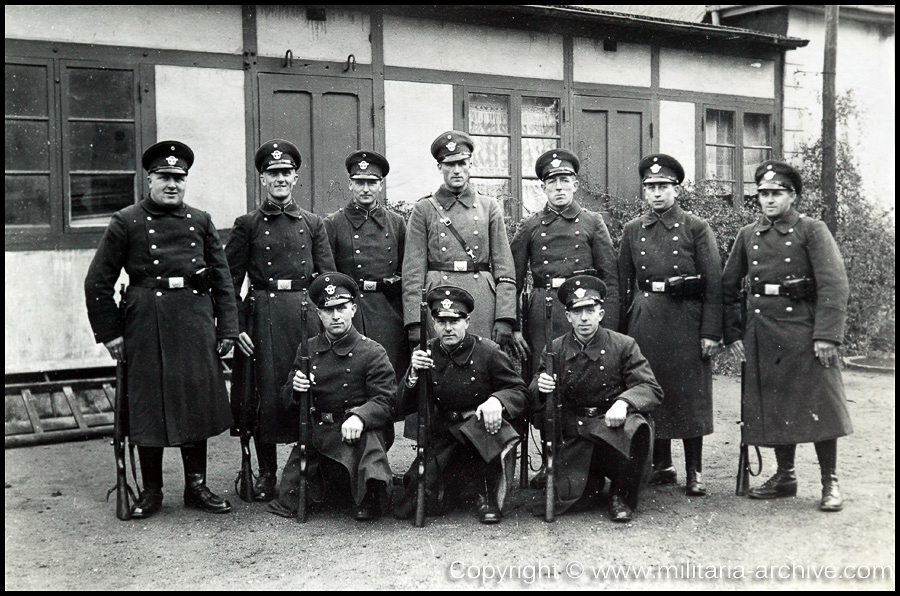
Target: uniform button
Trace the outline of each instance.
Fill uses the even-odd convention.
[[[448,249],[445,247],[441,247],[441,251],[444,252]]]
[[[605,367],[603,366],[598,367],[601,369],[599,370],[605,370]]]
[[[678,236],[674,236],[673,239],[673,241],[678,241]]]
[[[267,223],[268,219],[267,217],[266,217],[264,217],[264,221],[266,221]]]
[[[474,221],[478,221],[479,217],[478,219],[478,216],[474,216]]]
[[[190,213],[189,212],[186,216],[188,217],[186,218],[190,218],[192,217]]]
[[[575,259],[575,263],[579,263],[580,259]]]
[[[271,248],[271,247],[268,246],[264,248],[267,250],[267,251],[272,249]]]
[[[755,294],[754,297],[756,298],[760,298],[760,295],[759,294]]]
[[[161,276],[157,276],[156,279],[159,279],[157,280],[161,279]]]
[[[792,312],[793,310],[793,308],[789,306],[790,307],[786,307],[786,311],[788,312]]]
[[[678,269],[678,266],[676,265],[673,266],[674,269]]]
[[[152,217],[150,216],[148,216],[147,219],[148,221],[152,221]]]
[[[271,277],[270,276],[269,281],[273,281],[275,280]]]
[[[446,234],[442,232],[441,234],[440,232],[440,237],[443,238],[447,235]]]
[[[344,389],[345,388],[348,387],[348,384],[344,383],[346,384],[343,384]]]
[[[154,259],[153,264],[157,265],[159,264],[159,260],[155,260]]]
[[[358,239],[359,237],[359,235],[354,235],[354,239]]]
[[[673,255],[678,255],[679,253],[679,251],[675,250],[674,252],[673,250]]]
[[[266,230],[268,231],[265,231],[265,235],[270,235],[270,231]]]
[[[443,278],[443,280],[447,281],[448,280],[448,276],[444,275]]]
[[[602,355],[606,353],[605,350],[606,349],[601,349],[601,353],[600,351],[601,355]]]
[[[755,309],[754,311],[757,315],[758,313],[759,315],[760,311],[759,309]]]
[[[678,228],[680,224],[679,223],[675,223],[674,226],[675,227],[677,228],[677,226]]]
[[[301,261],[301,265],[305,265],[306,263],[305,259],[304,261]]]
[[[477,230],[473,232],[474,235],[478,235],[480,233]]]
[[[784,260],[786,263],[790,263],[791,262],[791,258],[787,257],[789,258],[785,258]]]
[[[472,382],[476,381],[476,379],[477,378],[473,377],[471,379]]]
[[[756,232],[755,234],[756,236],[760,236],[761,234],[760,232]]]
[[[758,245],[754,245],[752,248],[754,249],[752,250],[758,250],[759,246],[758,248]]]
[[[575,234],[578,235],[580,234],[580,231],[576,231]]]
[[[352,357],[353,355],[352,351],[351,353],[348,353],[348,357]]]
[[[649,297],[649,294],[645,292],[644,295],[645,297]]]
[[[306,247],[305,243],[304,245],[301,245],[301,249],[305,249]]]
[[[754,277],[754,281],[759,281],[760,278],[758,277]]]
[[[645,236],[644,238],[643,236],[641,239],[642,242],[645,242],[646,240]]]
[[[362,268],[362,265],[358,265],[357,268],[360,269]]]
[[[267,262],[267,266],[271,266],[272,264],[271,262]]]
[[[478,248],[480,247],[476,245],[473,249],[476,250],[480,249]]]
[[[548,264],[550,263],[546,260],[542,262],[544,263],[542,264]]]
[[[792,244],[792,242],[790,241],[788,241],[784,244],[787,246],[791,246]]]
[[[580,246],[576,244],[575,247],[575,249],[578,249],[579,247]]]
[[[788,231],[789,233],[793,233],[794,231],[793,227],[792,229],[791,227]]]
[[[197,246],[196,245],[196,242],[192,242],[191,245],[193,247]]]
[[[546,235],[546,233],[541,233],[541,237],[545,237]]]
[[[191,260],[192,263],[196,262],[197,259],[195,258]]]
[[[196,229],[192,226],[190,227],[189,228],[190,231],[194,231]]]
[[[158,292],[155,294],[159,297],[160,297],[164,294],[162,292]]]
[[[302,229],[298,231],[300,232],[298,233],[303,234],[304,232],[304,230]]]
[[[639,253],[643,256],[647,254],[646,253],[645,251],[641,251],[641,253]]]
[[[583,421],[579,420],[578,423],[578,425],[583,425]]]
[[[753,261],[752,264],[754,265],[758,265],[758,261]]]
[[[641,269],[644,270],[646,269],[646,266],[641,266]]]
[[[270,297],[273,298],[275,297],[275,294],[274,293],[270,293]]]
[[[148,231],[149,234],[154,234],[155,232],[155,230],[151,229],[149,230]]]
[[[199,294],[197,290],[192,290],[192,292],[196,295],[198,295]]]
[[[577,223],[579,222],[579,218],[577,218],[574,220],[576,224]]]
[[[476,272],[473,276],[474,279],[479,279],[479,274],[477,273]]]
[[[151,249],[155,249],[153,250],[157,249],[157,245],[151,245]]]
[[[360,254],[360,250],[358,248],[355,252],[356,254]]]

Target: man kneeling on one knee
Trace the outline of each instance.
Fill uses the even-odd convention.
[[[608,512],[614,522],[629,522],[637,504],[641,478],[652,444],[652,429],[644,415],[661,402],[663,394],[647,361],[632,338],[600,327],[605,312],[603,308],[606,287],[602,280],[589,276],[576,276],[567,280],[558,290],[558,298],[565,306],[571,330],[546,345],[538,372],[530,386],[534,425],[542,429],[546,422],[546,402],[548,394],[555,391],[560,407],[554,469],[556,491],[555,512],[561,514],[581,499],[586,502],[602,489],[606,477],[610,479]]]

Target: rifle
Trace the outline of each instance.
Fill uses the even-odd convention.
[[[552,523],[555,518],[555,477],[554,463],[557,445],[558,425],[558,411],[561,407],[556,390],[547,394],[545,409],[546,472],[545,505],[545,520]],[[552,309],[553,305],[552,286],[548,284],[545,300],[545,321],[546,341],[544,355],[543,368],[558,382],[559,378],[556,372],[556,354],[552,351],[553,332]]]
[[[751,472],[749,460],[749,447],[743,440],[745,390],[746,380],[746,359],[741,361],[741,391],[740,395],[741,403],[741,419],[738,424],[741,428],[741,438],[739,454],[739,461],[735,492],[736,496],[746,496],[749,488],[749,476],[759,476],[762,466],[761,455],[758,446],[754,446],[757,455],[758,463],[758,469],[756,473]],[[746,288],[741,290],[741,320],[742,336],[746,326],[747,294]]]
[[[132,503],[137,501],[135,493],[127,482],[127,465],[125,457],[126,444],[129,444],[133,473],[135,473],[134,445],[127,442],[128,433],[127,363],[123,361],[117,361],[116,370],[116,386],[114,402],[114,423],[113,442],[116,470],[116,485],[107,492],[107,501],[111,492],[116,491],[116,519],[126,521],[131,519]],[[124,283],[120,288],[120,311],[124,314],[125,306],[125,288]],[[135,486],[137,482],[135,477]]]
[[[528,489],[528,438],[530,426],[530,417],[527,413],[523,420],[525,429],[521,447],[520,462],[520,489]],[[524,291],[522,294],[522,331],[528,331],[528,296]],[[533,375],[531,364],[531,359],[528,354],[524,355],[522,367],[523,377],[525,378],[526,384],[530,382]]]
[[[235,490],[241,500],[252,503],[255,499],[254,490],[254,476],[252,468],[250,444],[258,423],[256,417],[258,405],[258,396],[255,379],[255,353],[243,358],[243,366],[241,378],[244,385],[241,392],[242,399],[240,411],[240,420],[241,468],[235,481]],[[252,339],[254,332],[254,318],[255,300],[252,286],[248,293],[249,307],[247,315],[247,333]],[[232,393],[236,388],[232,387]]]
[[[299,480],[299,505],[296,518],[298,522],[305,523],[308,519],[308,452],[310,429],[310,414],[312,398],[312,388],[303,392],[295,392],[295,399],[299,397],[299,440],[298,445],[300,449]],[[300,332],[301,336],[300,349],[300,370],[310,381],[310,360],[308,340],[308,291],[303,290],[301,301],[301,317]]]
[[[423,527],[425,522],[426,488],[426,469],[428,434],[428,423],[429,405],[432,399],[431,370],[423,370],[420,374],[417,410],[417,485],[415,523],[415,527]],[[421,292],[420,313],[420,326],[421,332],[419,349],[427,352],[427,326],[428,306],[426,301],[427,291],[424,287]]]

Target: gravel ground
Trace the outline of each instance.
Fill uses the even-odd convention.
[[[94,589],[178,589],[223,590],[488,588],[495,589],[894,589],[895,523],[894,376],[844,371],[855,434],[839,442],[839,476],[846,503],[843,512],[826,514],[816,510],[821,489],[813,445],[801,445],[796,458],[800,485],[798,497],[761,502],[733,496],[737,458],[739,385],[735,378],[716,377],[716,433],[706,439],[704,459],[708,497],[686,498],[681,487],[650,488],[644,493],[633,523],[619,526],[608,521],[604,508],[561,516],[551,525],[519,506],[497,526],[481,526],[472,512],[460,511],[429,520],[422,530],[388,516],[375,523],[356,523],[342,507],[315,510],[305,525],[265,513],[263,504],[245,504],[234,495],[233,480],[241,461],[238,440],[224,435],[210,441],[209,485],[235,505],[232,514],[216,516],[181,507],[182,473],[178,450],[167,450],[164,468],[166,484],[163,510],[150,520],[116,521],[113,498],[107,503],[104,495],[115,479],[111,446],[104,440],[5,450],[5,586],[7,590]],[[414,457],[413,443],[399,437],[389,455],[396,474],[406,469]],[[755,486],[774,471],[773,451],[763,449],[763,477],[750,480]],[[673,442],[679,481],[683,483],[681,442]],[[524,503],[529,490],[514,494],[514,503]],[[285,462],[289,447],[279,448],[279,462]]]

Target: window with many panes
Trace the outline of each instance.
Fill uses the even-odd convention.
[[[753,176],[756,168],[760,163],[772,157],[773,142],[772,115],[748,110],[731,110],[706,107],[704,125],[705,131],[705,178],[719,182],[719,191],[722,196],[731,197],[738,193],[737,189],[742,189],[740,196],[751,196],[757,193]]]
[[[138,71],[136,67],[56,59],[8,59],[6,63],[5,124],[6,129],[5,186],[6,190],[5,219],[7,246],[24,245],[34,248],[68,246],[64,238],[102,231],[113,212],[133,203],[141,188],[139,164],[140,126],[138,91]]]
[[[535,160],[545,151],[560,146],[561,138],[560,98],[521,91],[483,91],[468,89],[466,93],[465,129],[473,138],[475,145],[470,178],[480,192],[502,200],[507,216],[521,218],[542,208],[545,199],[534,171]]]

